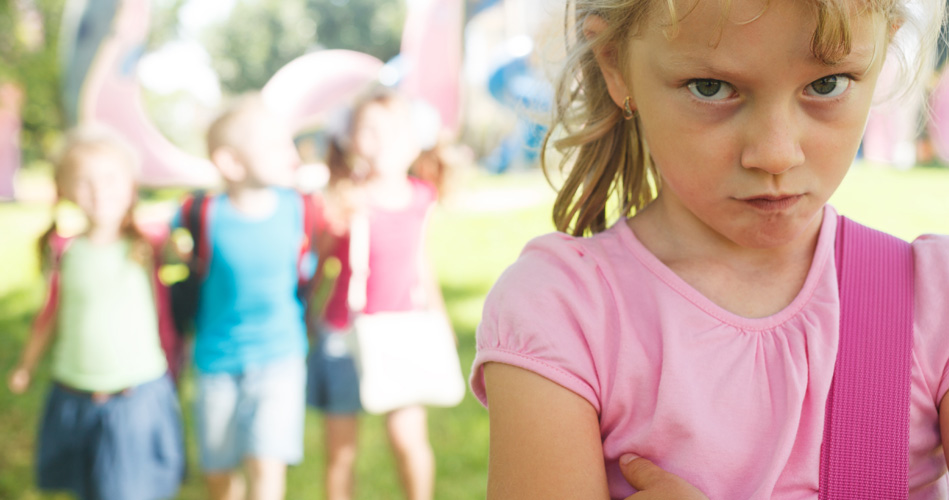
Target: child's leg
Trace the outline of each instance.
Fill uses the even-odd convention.
[[[434,481],[434,455],[428,439],[426,409],[420,406],[416,406],[393,411],[387,415],[387,429],[390,441],[397,460],[401,477],[409,500],[429,500],[433,499]]]
[[[327,414],[325,418],[325,439],[327,454],[326,491],[328,500],[349,500],[353,498],[354,486],[354,467],[357,449],[357,440],[358,422],[355,414],[343,415]]]
[[[277,460],[262,458],[249,458],[245,462],[250,482],[248,500],[281,500],[285,497],[286,487],[286,463]]]
[[[351,500],[354,496],[354,468],[357,452],[358,425],[357,416],[361,409],[359,394],[358,376],[352,356],[349,351],[345,333],[333,331],[324,327],[310,357],[308,395],[309,403],[324,413],[327,466],[325,480],[326,496],[327,500]]]
[[[222,472],[205,473],[205,478],[209,493],[209,497],[213,500],[242,500],[245,498],[246,486],[242,475],[236,471],[226,471]]]
[[[250,368],[246,371],[240,388],[242,396],[247,403],[246,412],[246,433],[240,437],[243,443],[245,463],[248,467],[250,500],[283,500],[286,484],[286,465],[298,463],[303,459],[303,440],[305,407],[306,366],[302,355],[277,360],[259,367]]]
[[[196,377],[195,420],[200,452],[200,460],[211,500],[243,500],[246,489],[243,478],[238,470],[243,456],[243,446],[240,438],[241,434],[239,412],[242,407],[238,384],[238,375],[223,373],[208,374],[198,373]]]

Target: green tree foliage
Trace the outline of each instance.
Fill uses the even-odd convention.
[[[179,28],[178,18],[179,12],[189,0],[158,0],[152,2],[152,7],[147,46],[147,50],[153,50],[170,41],[179,36],[178,26]]]
[[[307,0],[307,10],[317,26],[317,41],[321,47],[336,49],[348,49],[368,53],[386,62],[400,52],[401,35],[406,16],[406,0]]]
[[[226,92],[239,93],[259,89],[285,64],[309,51],[322,48],[337,48],[354,50],[370,54],[385,61],[399,53],[402,27],[405,19],[405,0],[239,0],[227,21],[210,29],[203,40]]]
[[[0,82],[12,82],[20,86],[25,92],[22,115],[23,125],[21,140],[24,164],[29,164],[36,160],[48,157],[63,124],[60,85],[60,70],[58,57],[59,29],[64,0],[41,0],[25,1],[1,0],[0,5]],[[26,14],[17,4],[32,8],[32,13]]]
[[[260,89],[276,71],[295,58],[306,53],[314,44],[315,27],[313,21],[308,17],[301,0],[264,0],[250,1],[244,0],[237,3],[229,18],[223,24],[210,28],[203,40],[206,48],[211,55],[214,67],[225,90],[232,93],[239,93]]]

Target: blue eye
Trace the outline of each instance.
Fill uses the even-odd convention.
[[[687,86],[690,92],[698,99],[706,101],[718,101],[726,98],[732,95],[734,91],[731,85],[723,81],[710,79],[698,79],[688,82]]]
[[[805,92],[807,95],[826,98],[836,97],[844,93],[850,86],[852,79],[844,75],[832,75],[817,80],[811,83],[806,87]]]

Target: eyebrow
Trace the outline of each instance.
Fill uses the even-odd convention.
[[[840,61],[834,64],[828,65],[824,65],[830,68],[849,67],[853,69],[860,68],[859,74],[866,74],[880,56],[885,54],[886,50],[880,50],[880,43],[869,43],[851,47],[851,51]]]
[[[707,54],[691,53],[683,54],[679,53],[660,56],[660,61],[663,66],[677,70],[705,73],[726,81],[734,80],[741,77],[741,71],[729,67],[729,60],[723,64],[713,64]],[[825,64],[808,49],[807,61],[827,68],[831,70],[838,70],[842,69],[858,74],[865,74],[873,65],[880,53],[877,49],[878,43],[867,43],[852,47],[850,52],[839,62],[831,64]]]

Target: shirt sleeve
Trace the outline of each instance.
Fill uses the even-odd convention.
[[[508,364],[536,373],[583,397],[600,412],[600,386],[594,352],[591,346],[592,337],[602,335],[614,328],[615,300],[594,259],[584,249],[584,240],[561,234],[551,234],[536,239],[529,244],[515,263],[504,272],[487,297],[481,322],[477,332],[477,352],[471,374],[471,387],[477,398],[487,407],[488,402],[483,375],[484,364],[494,362]]]
[[[914,352],[923,370],[924,376],[933,392],[934,402],[937,406],[949,389],[949,236],[923,235],[913,243],[915,270],[915,341]]]

